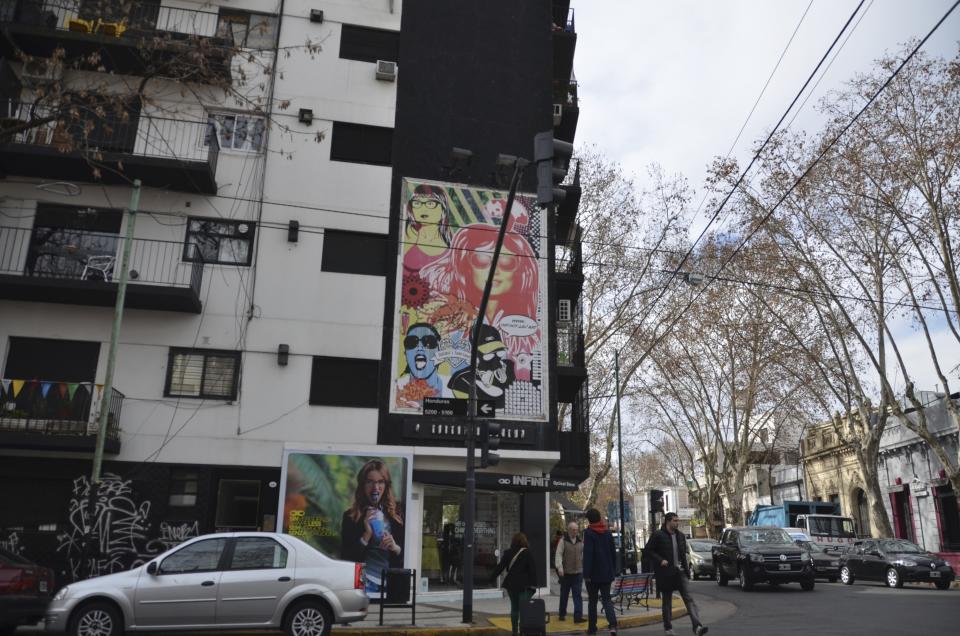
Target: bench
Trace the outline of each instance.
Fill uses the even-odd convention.
[[[653,584],[653,573],[639,573],[637,574],[622,574],[615,579],[611,586],[611,599],[619,605],[619,611],[623,615],[625,602],[627,611],[633,604],[642,605],[649,611],[649,602],[650,589]]]

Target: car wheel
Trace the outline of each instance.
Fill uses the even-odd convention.
[[[949,589],[951,584],[950,581],[944,580],[940,580],[942,581],[936,581],[935,585],[936,585],[937,589],[942,590],[947,590]]]
[[[738,567],[739,585],[740,589],[744,591],[748,591],[752,589],[753,583],[750,579],[745,568],[742,565]]]
[[[728,583],[728,578],[725,572],[723,571],[721,566],[717,565],[716,568],[716,574],[715,578],[718,586],[726,586]]]
[[[123,632],[122,619],[120,613],[113,605],[102,602],[95,602],[80,607],[71,615],[67,632],[69,636],[121,636]]]
[[[328,636],[332,627],[332,618],[330,610],[323,603],[312,600],[306,600],[297,603],[287,612],[284,622],[284,630],[287,636]]]
[[[850,585],[854,584],[854,577],[851,571],[848,566],[843,566],[840,571],[840,579],[843,584]]]
[[[813,591],[815,587],[815,581],[812,577],[805,580],[800,581],[801,589],[804,591]]]
[[[903,588],[903,582],[901,577],[896,569],[891,567],[887,569],[885,578],[887,586],[891,588]]]

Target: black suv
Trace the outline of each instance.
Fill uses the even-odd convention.
[[[803,591],[813,590],[815,585],[813,559],[810,553],[796,544],[783,529],[771,526],[727,527],[723,532],[719,544],[713,547],[712,552],[717,584],[724,587],[730,578],[738,577],[741,590],[750,590],[755,582],[766,582],[773,584],[799,582]]]

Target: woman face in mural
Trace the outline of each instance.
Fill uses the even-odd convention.
[[[497,296],[507,293],[514,287],[514,273],[518,266],[519,257],[504,246],[499,256],[491,288],[491,296]],[[472,258],[474,266],[473,275],[473,282],[476,288],[482,291],[485,286],[492,260],[492,247],[490,251],[473,252]]]
[[[425,324],[419,323],[413,325],[409,328],[403,341],[408,371],[414,378],[421,379],[429,378],[436,370],[435,358],[439,345],[439,334],[434,328]]]
[[[366,499],[371,505],[376,506],[381,502],[389,482],[387,475],[378,470],[370,470],[366,475],[363,486]]]
[[[496,299],[508,314],[515,313],[535,318],[538,281],[537,257],[526,238],[516,232],[508,231],[505,235],[491,290],[491,299]],[[452,245],[453,269],[452,292],[478,305],[486,282],[497,237],[497,228],[486,224],[474,224],[464,228],[456,234]]]

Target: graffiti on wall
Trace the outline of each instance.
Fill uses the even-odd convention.
[[[187,539],[199,535],[199,522],[160,522],[157,533],[151,532],[150,512],[153,502],[138,497],[130,480],[124,480],[117,475],[108,473],[100,480],[92,499],[90,481],[84,476],[74,479],[68,514],[67,530],[57,535],[58,543],[57,551],[66,555],[70,575],[75,580],[91,576],[98,576],[126,570],[141,565],[150,559]]]
[[[6,533],[6,537],[0,538],[0,549],[2,549],[15,554],[22,554],[23,548],[18,532],[14,530],[8,530]]]
[[[469,368],[472,335],[499,230],[505,216],[507,193],[455,184],[404,179],[401,188],[401,225],[397,275],[395,335],[391,411],[395,413],[420,413],[424,397],[468,398],[472,385],[476,385],[479,399],[495,401],[498,417],[513,419],[545,419],[547,387],[543,371],[546,357],[545,325],[546,247],[546,218],[531,197],[518,194],[512,206],[490,296],[479,335],[477,375]]]

